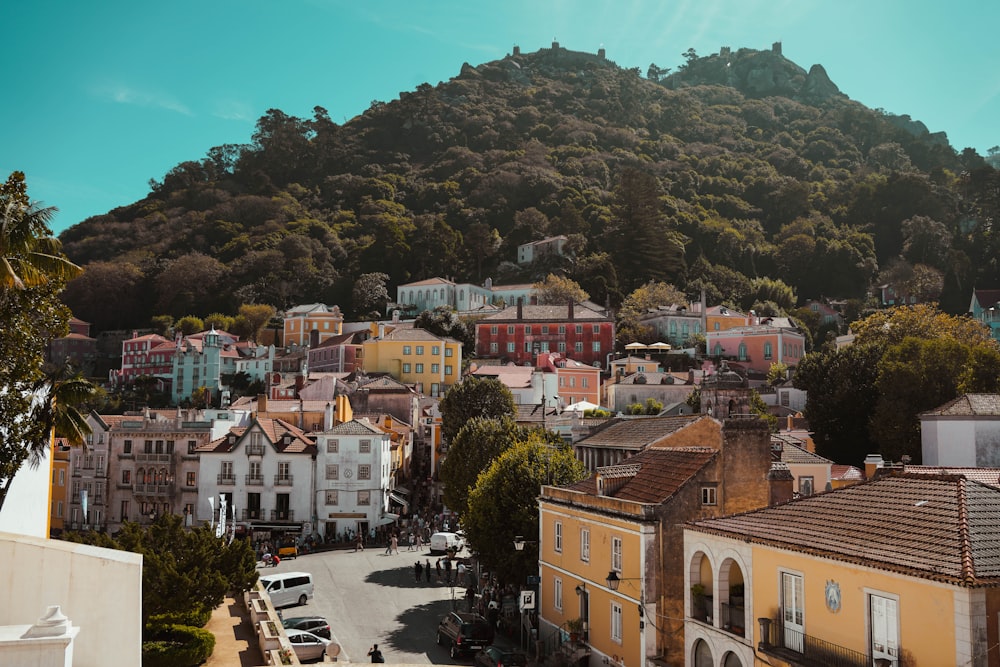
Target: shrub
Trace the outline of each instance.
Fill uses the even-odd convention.
[[[207,624],[211,617],[212,610],[199,605],[199,606],[191,610],[183,612],[169,612],[152,616],[148,620],[148,626],[156,628],[164,626],[174,625],[189,626],[197,628],[203,627]]]
[[[211,632],[195,627],[180,625],[166,625],[150,630],[150,640],[144,641],[142,649],[142,667],[193,667],[202,663],[212,654],[215,646],[215,637]]]

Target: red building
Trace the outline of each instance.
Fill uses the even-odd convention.
[[[59,364],[67,362],[77,369],[85,369],[85,372],[90,372],[97,353],[97,342],[95,338],[90,337],[90,324],[72,316],[69,322],[69,332],[67,336],[54,339],[50,342],[48,361]]]
[[[171,379],[173,372],[173,359],[176,352],[176,344],[168,339],[157,334],[149,334],[141,336],[135,335],[131,338],[124,341],[122,348],[122,365],[118,380],[127,387],[132,384],[137,376],[151,376],[164,379]]]
[[[520,303],[479,321],[476,327],[476,354],[482,358],[496,358],[519,364],[533,364],[537,353],[557,352],[589,365],[604,368],[609,354],[613,352],[615,341],[615,326],[612,318],[580,304],[554,305],[524,305]]]

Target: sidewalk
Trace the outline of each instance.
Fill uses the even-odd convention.
[[[232,597],[227,597],[222,604],[213,611],[211,619],[205,628],[216,636],[215,650],[205,663],[203,667],[262,667],[266,664],[257,647],[255,634],[246,611]]]

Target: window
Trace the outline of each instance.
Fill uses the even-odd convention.
[[[507,345],[507,352],[510,353],[514,353],[516,350],[516,346],[515,342],[508,342]]]
[[[357,492],[357,504],[360,506],[370,506],[370,491],[366,490]]]
[[[740,343],[738,350],[738,356],[739,360],[744,361],[748,360],[748,354],[747,347],[745,343]]]
[[[440,373],[440,365],[438,364],[431,364],[431,373],[436,374]]]
[[[590,533],[589,529],[581,529],[580,540],[580,557],[582,561],[589,562],[590,556]]]
[[[490,333],[495,336],[498,332],[498,326],[494,325],[490,327]]]
[[[702,505],[713,506],[717,504],[717,488],[714,486],[705,486],[701,488]]]
[[[576,352],[581,353],[583,352],[583,343],[581,342],[576,342],[574,348]]]
[[[410,355],[412,352],[412,347],[408,345],[404,345],[403,348],[403,354],[406,355]]]
[[[453,366],[451,365],[445,365],[445,374],[446,376],[454,374],[453,373]]]
[[[600,332],[600,325],[596,324],[592,326],[592,333],[595,334],[599,334]]]
[[[581,377],[581,387],[584,388],[588,388],[589,384],[589,378],[585,377]]]
[[[569,377],[570,382],[570,386],[571,388],[575,388],[576,384],[576,377],[574,376]]]
[[[127,485],[131,484],[131,470],[125,469],[122,472],[122,484]]]
[[[541,333],[544,334],[548,334],[549,332],[549,327],[546,325],[542,325],[541,328]]]
[[[325,490],[325,505],[338,505],[338,490]]]
[[[454,351],[452,348],[446,346],[445,351],[445,356],[446,358],[453,357]]]
[[[335,439],[327,440],[327,453],[338,453],[339,449],[339,441]]]
[[[616,572],[621,572],[622,568],[622,539],[618,537],[612,538],[611,553],[611,569]]]
[[[804,647],[804,618],[803,579],[802,575],[789,572],[781,572],[781,618],[784,628],[784,646],[802,654]]]
[[[558,329],[558,333],[560,334],[564,334],[566,333],[566,329],[565,325],[559,325]]]
[[[431,354],[434,355],[439,355],[440,353],[440,346],[432,346],[431,350]]]
[[[509,325],[507,331],[508,335],[513,335],[515,332],[515,328],[513,325]]]
[[[197,446],[197,440],[189,440],[187,446],[187,454],[194,454]]]
[[[553,595],[553,605],[556,610],[562,611],[563,607],[563,585],[562,579],[558,577],[554,577],[553,582],[554,586]]]
[[[524,332],[527,336],[528,335],[532,334],[532,329],[531,325],[526,325],[524,328]]]
[[[622,641],[622,606],[616,602],[611,602],[611,639],[620,644]]]
[[[416,345],[416,355],[423,355],[424,353],[424,346],[422,346],[418,345],[417,347]]]
[[[129,520],[129,500],[122,500],[120,507],[120,520],[124,522]]]
[[[371,453],[371,439],[363,439],[359,441],[359,453]]]
[[[402,372],[405,373],[410,373],[411,371],[411,364],[409,363],[403,363],[402,366]]]
[[[713,324],[713,328],[715,331],[719,331],[720,329],[720,323],[718,322],[714,322]]]
[[[529,341],[525,341],[524,346],[524,351],[527,353],[531,353],[532,349],[532,343]]]
[[[153,453],[153,440],[144,440],[144,453],[149,454]]]
[[[576,325],[575,327],[575,331],[578,335],[583,333],[583,325]]]
[[[278,479],[283,480],[291,480],[290,467],[290,462],[285,461],[278,463]]]
[[[495,354],[498,350],[498,344],[495,342],[491,342],[490,345],[490,352]]]
[[[566,352],[566,343],[563,341],[559,341],[557,345],[557,348],[559,352],[564,353]]]
[[[64,469],[60,469],[59,471],[58,480],[58,485],[61,486],[65,486],[65,475],[66,471]]]
[[[806,496],[814,494],[814,478],[811,476],[804,476],[799,478],[799,491],[801,495]]]
[[[123,453],[127,455],[132,454],[132,440],[126,438],[123,445]]]
[[[371,468],[370,464],[360,464],[358,467],[358,480],[371,480]]]
[[[64,503],[60,499],[57,504],[56,516],[60,518],[64,517]],[[122,501],[126,503],[129,501]]]
[[[763,354],[765,360],[772,360],[772,342],[768,341],[764,343]]]
[[[601,342],[599,341],[593,341],[592,344],[592,351],[595,352],[600,352],[601,350]]]
[[[193,487],[197,486],[196,477],[197,473],[193,471],[186,472],[186,487]]]
[[[554,524],[554,549],[557,553],[561,553],[562,551],[563,523],[557,520]]]
[[[422,374],[424,371],[424,364],[422,363],[419,363],[415,364],[415,372],[418,374]]]
[[[339,479],[339,464],[326,464],[326,480],[334,480]]]
[[[891,665],[897,665],[899,658],[898,646],[899,634],[898,599],[894,596],[889,597],[883,594],[870,594],[869,599],[870,616],[869,622],[871,641],[872,657],[876,662],[880,659],[887,659]]]
[[[226,478],[231,478],[233,475],[233,461],[221,461],[221,477]]]

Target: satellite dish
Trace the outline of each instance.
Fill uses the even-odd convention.
[[[328,657],[336,659],[342,651],[341,647],[338,643],[332,642],[328,644],[325,651]]]

